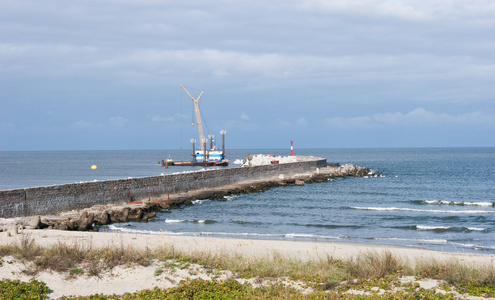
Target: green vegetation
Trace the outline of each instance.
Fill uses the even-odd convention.
[[[0,293],[1,299],[23,300],[26,299],[48,299],[48,295],[49,289],[45,283],[38,281],[34,279],[28,282],[21,282],[18,280],[13,280],[5,279],[0,282]]]
[[[223,281],[213,280],[209,281],[198,279],[182,281],[177,287],[166,289],[155,288],[142,290],[134,293],[127,293],[120,295],[109,295],[97,294],[89,296],[64,296],[58,299],[65,300],[99,300],[122,299],[126,300],[135,299],[316,299],[433,299],[461,299],[450,293],[442,294],[434,291],[421,288],[417,283],[400,284],[390,278],[385,279],[371,279],[360,283],[344,284],[331,291],[320,291],[304,294],[293,288],[277,283],[255,288],[247,284],[242,284],[234,279]],[[46,299],[48,290],[44,284],[34,280],[28,283],[21,283],[17,281],[0,280],[0,286],[10,288],[10,290],[5,290],[4,299]],[[360,294],[353,294],[351,290],[361,290]],[[400,286],[398,290],[393,289]],[[375,287],[380,286],[381,290]]]
[[[73,268],[70,270],[70,274],[73,275],[82,275],[84,272],[84,270],[79,268]]]
[[[166,269],[172,272],[186,268],[193,264],[204,266],[210,275],[219,275],[222,270],[229,270],[238,278],[254,278],[258,287],[242,284],[233,279],[222,281],[207,281],[196,279],[181,282],[177,287],[166,290],[156,288],[122,295],[94,295],[87,297],[66,297],[62,299],[271,299],[455,299],[451,291],[455,290],[461,293],[484,297],[495,297],[495,266],[491,265],[470,267],[457,261],[446,262],[431,260],[418,261],[413,264],[398,258],[389,252],[368,252],[347,260],[338,260],[329,256],[308,261],[295,258],[290,258],[277,253],[261,257],[243,255],[239,253],[219,253],[199,251],[187,254],[171,246],[163,246],[153,250],[147,249],[141,250],[130,247],[118,246],[99,248],[75,243],[69,245],[61,243],[48,247],[41,247],[28,237],[23,237],[19,243],[0,247],[0,269],[5,262],[4,256],[11,256],[16,260],[33,263],[24,272],[28,274],[35,274],[41,270],[51,270],[73,276],[84,274],[90,276],[98,276],[104,271],[119,265],[129,266],[136,265],[148,266],[153,260],[158,261],[154,276],[160,276]],[[45,284],[35,281],[24,283],[17,281],[4,280],[0,282],[2,299],[45,299],[48,289]],[[440,287],[447,293],[444,295],[422,288],[416,283],[402,283],[398,279],[403,276],[411,276],[444,280]],[[314,292],[304,294],[287,282],[296,281],[302,283],[302,289],[309,288]],[[358,290],[366,294],[350,294],[350,290]],[[27,298],[14,297],[20,294]]]
[[[98,276],[103,270],[107,270],[119,265],[129,265],[136,264],[145,266],[149,265],[153,256],[150,250],[137,250],[120,246],[116,246],[101,248],[93,248],[92,245],[86,245],[75,243],[70,245],[61,243],[48,247],[42,247],[36,244],[33,239],[28,236],[22,236],[19,243],[0,247],[0,257],[11,255],[15,258],[21,261],[29,261],[34,263],[25,273],[33,275],[42,270],[51,270],[57,272],[68,272],[73,273],[74,268],[78,268],[92,276]]]

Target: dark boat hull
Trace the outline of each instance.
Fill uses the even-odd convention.
[[[228,166],[229,162],[227,161],[217,162],[213,161],[207,162],[187,161],[175,161],[173,162],[168,162],[168,166],[203,166],[207,167],[214,166]]]

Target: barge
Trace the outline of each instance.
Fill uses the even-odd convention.
[[[196,99],[187,91],[185,87],[181,84],[182,88],[193,101],[195,118],[197,126],[200,145],[201,150],[196,150],[195,146],[196,142],[194,138],[190,140],[192,147],[192,161],[174,161],[169,157],[165,163],[162,159],[162,166],[168,167],[169,166],[202,166],[206,167],[215,166],[228,166],[229,160],[225,160],[225,137],[226,131],[221,129],[220,133],[222,136],[222,150],[217,150],[214,141],[214,136],[211,134],[208,135],[209,141],[209,150],[206,146],[208,139],[205,138],[203,130],[198,102],[199,99],[203,93],[203,90]]]

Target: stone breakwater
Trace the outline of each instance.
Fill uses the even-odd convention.
[[[14,216],[19,218],[0,220],[0,231],[5,231],[9,234],[16,234],[21,228],[38,229],[81,230],[97,230],[97,226],[120,222],[137,221],[146,221],[155,216],[157,211],[170,212],[170,209],[191,205],[193,200],[200,199],[225,200],[225,196],[242,193],[260,192],[272,187],[291,185],[302,185],[314,182],[324,182],[334,177],[357,176],[365,176],[371,171],[367,168],[351,165],[342,166],[327,164],[325,159],[312,159],[302,163],[301,162],[282,165],[277,165],[237,168],[193,172],[185,173],[190,177],[198,179],[195,188],[181,189],[167,188],[173,192],[151,193],[141,193],[139,197],[135,190],[135,194],[128,197],[127,190],[116,194],[122,196],[117,202],[109,203],[96,203],[88,202],[86,207],[77,207],[71,211],[67,210],[56,215],[52,212],[32,214],[33,216]],[[214,180],[209,185],[200,185],[208,181],[201,181],[200,174],[209,178],[215,178],[221,175],[225,176],[225,171],[230,175],[238,173],[244,174],[247,178],[240,178],[228,181],[224,184],[216,184]],[[172,177],[181,175],[177,174],[165,175]]]
[[[290,176],[300,173],[313,172],[318,168],[326,166],[326,159],[306,156],[300,156],[298,161],[290,164],[268,165],[238,168],[230,168],[212,169],[153,176],[147,177],[77,183],[0,191],[0,218],[5,218],[52,214],[77,209],[81,209],[96,205],[104,205],[124,202],[160,201],[168,199],[168,195],[198,190],[210,189],[228,185],[265,181],[282,176]]]

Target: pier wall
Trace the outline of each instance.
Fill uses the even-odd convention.
[[[326,166],[326,159],[305,157],[305,161],[283,164],[233,168],[225,168],[201,171],[154,176],[148,177],[78,183],[0,191],[0,218],[8,218],[35,215],[43,215],[54,214],[69,210],[86,208],[98,204],[120,203],[127,201],[147,201],[151,196],[151,200],[166,197],[166,195],[218,187],[234,184],[240,184],[248,182],[267,181],[279,178],[281,174],[286,177],[305,172],[312,172],[319,168]]]

